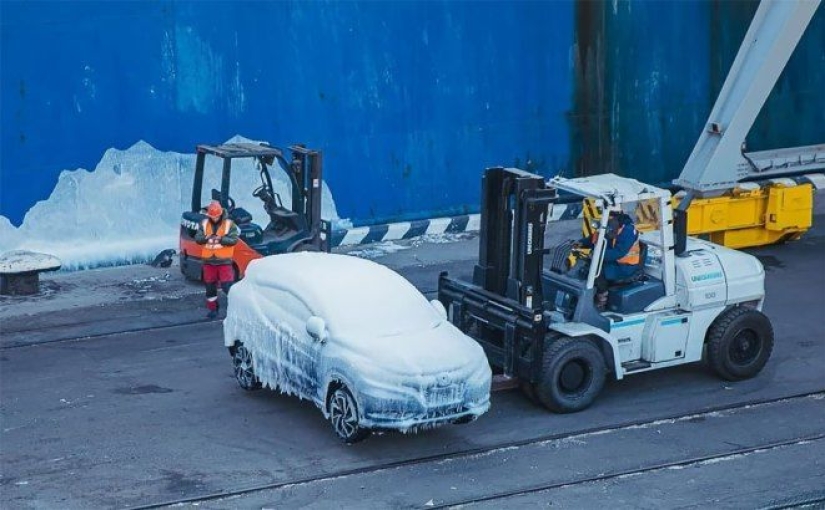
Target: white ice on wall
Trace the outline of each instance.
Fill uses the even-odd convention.
[[[54,190],[49,198],[34,205],[27,213],[21,226],[16,229],[5,216],[0,216],[0,253],[12,250],[28,250],[51,254],[63,260],[63,269],[78,269],[149,261],[163,249],[177,248],[181,213],[191,208],[191,193],[196,154],[159,151],[141,140],[126,150],[108,149],[93,172],[82,169],[61,172]],[[233,161],[231,195],[239,206],[248,210],[256,222],[264,226],[268,223],[261,202],[250,194],[261,183],[252,158]],[[202,206],[209,202],[211,188],[220,188],[221,159],[207,156],[202,197]],[[271,170],[275,191],[280,194],[285,206],[291,206],[290,182],[283,171],[276,168]],[[322,191],[322,218],[340,222],[331,192],[325,182]],[[236,135],[227,142],[249,142],[253,141]]]

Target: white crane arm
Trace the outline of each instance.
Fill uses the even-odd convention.
[[[674,181],[678,186],[701,193],[726,190],[734,187],[736,183],[751,172],[760,172],[742,155],[742,145],[755,120],[819,5],[822,0],[762,0],[730,70],[705,126],[679,178]]]

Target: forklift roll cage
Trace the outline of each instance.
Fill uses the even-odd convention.
[[[233,254],[233,263],[236,278],[242,278],[249,263],[256,258],[296,251],[328,251],[331,237],[331,223],[321,219],[322,168],[322,153],[297,144],[289,147],[289,158],[279,149],[266,144],[244,143],[232,143],[219,145],[198,145],[192,192],[191,209],[182,214],[180,234],[180,250],[181,270],[186,277],[193,280],[202,280],[202,249],[193,239],[204,220],[206,204],[202,203],[203,185],[207,156],[222,158],[220,190],[212,188],[211,199],[219,201],[240,230],[240,237]],[[253,221],[251,213],[240,207],[236,208],[230,193],[233,159],[252,158],[258,163],[262,186],[253,192],[253,196],[263,201],[268,223],[264,228]],[[274,189],[270,167],[280,164],[291,182],[292,208],[285,208]]]
[[[204,172],[206,156],[211,155],[222,159],[222,167],[220,195],[212,198],[218,200],[225,209],[229,206],[232,159],[243,158],[255,158],[261,166],[261,173],[268,188],[274,190],[269,169],[277,160],[283,168],[291,183],[292,199],[292,211],[306,217],[306,223],[310,226],[312,235],[311,244],[322,249],[322,231],[328,231],[328,225],[321,220],[321,182],[322,154],[318,151],[308,149],[302,145],[289,146],[292,158],[289,162],[280,149],[263,144],[245,143],[235,143],[218,145],[197,145],[196,163],[191,204],[191,211],[197,213],[205,206],[201,203]]]

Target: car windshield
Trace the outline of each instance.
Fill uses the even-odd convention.
[[[329,328],[333,335],[351,337],[387,337],[429,330],[437,326],[442,321],[441,317],[423,295],[408,282],[398,275],[393,278],[387,278],[385,273],[383,278],[361,282],[357,288],[351,288],[348,294],[337,300],[328,302],[323,314]]]

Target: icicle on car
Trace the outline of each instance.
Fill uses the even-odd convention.
[[[231,353],[238,383],[247,391],[264,386],[313,401],[331,422],[336,433],[345,442],[355,442],[366,437],[372,429],[416,430],[448,423],[471,422],[489,409],[491,370],[481,347],[446,320],[445,309],[437,302],[429,303],[406,279],[380,264],[349,256],[307,252],[272,256],[250,262],[246,277],[231,288],[223,340]]]

